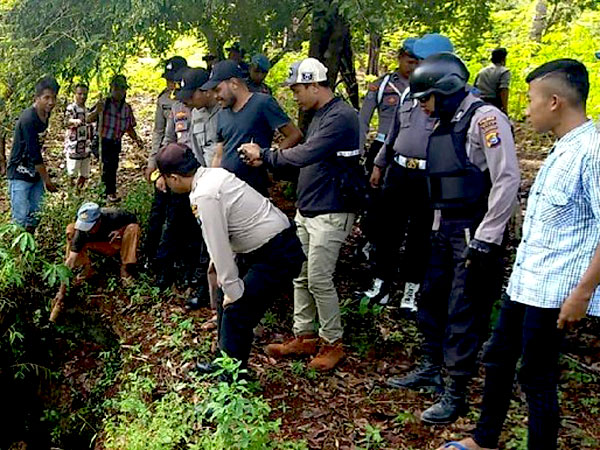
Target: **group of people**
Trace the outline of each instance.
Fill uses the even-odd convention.
[[[375,281],[365,295],[387,304],[398,272],[405,281],[401,305],[416,312],[423,340],[421,362],[413,372],[387,380],[388,387],[439,393],[435,403],[420,415],[426,424],[450,424],[468,411],[469,384],[478,367],[478,354],[487,339],[483,359],[486,373],[481,415],[472,438],[446,444],[444,448],[476,450],[496,448],[511,396],[517,361],[522,357],[521,380],[529,406],[529,450],[556,449],[559,424],[557,391],[559,350],[564,327],[590,314],[600,316],[600,135],[585,113],[590,81],[584,64],[568,58],[545,63],[529,74],[529,119],[536,132],[551,132],[558,138],[531,189],[521,240],[499,318],[488,341],[490,313],[494,301],[501,296],[503,277],[502,249],[508,223],[516,207],[520,176],[512,128],[506,113],[510,75],[505,66],[506,50],[500,49],[492,53],[492,65],[479,73],[474,86],[468,84],[470,73],[446,36],[431,34],[404,41],[398,56],[398,69],[371,84],[360,114],[333,93],[325,65],[313,57],[293,63],[286,82],[300,108],[313,116],[304,135],[265,88],[250,74],[269,70],[267,57],[256,55],[249,67],[234,58],[214,63],[211,71],[189,67],[182,57],[173,57],[165,63],[166,90],[158,97],[152,148],[145,177],[156,186],[145,249],[160,286],[166,288],[182,277],[194,290],[186,305],[191,309],[209,304],[217,310],[218,348],[247,367],[255,326],[284,289],[294,284],[293,338],[266,346],[265,353],[274,358],[309,356],[309,367],[323,371],[334,369],[344,357],[343,326],[333,277],[339,253],[358,216],[371,248]],[[14,211],[19,200],[54,188],[43,163],[39,141],[59,89],[54,79],[38,83],[34,106],[23,113],[16,129],[9,176],[14,221],[31,227],[31,209]],[[121,255],[123,281],[130,282],[140,234],[134,215],[86,202],[67,231],[67,266],[91,269],[86,250]],[[114,78],[112,100],[81,117],[83,86],[76,87],[76,104],[68,112],[70,158],[84,162],[87,147],[74,144],[81,128],[97,121],[108,200],[115,194],[113,170],[123,132],[137,139],[134,118],[119,92],[127,88],[124,78]],[[297,211],[293,222],[267,198],[271,176],[293,178],[297,183]],[[377,108],[380,123],[375,141],[366,146],[371,117]],[[64,305],[66,287],[62,287],[51,309],[53,322]],[[201,362],[195,368],[204,374],[216,371],[216,364]],[[86,179],[85,163],[71,163],[70,168]],[[398,271],[399,253],[404,241],[403,269]]]

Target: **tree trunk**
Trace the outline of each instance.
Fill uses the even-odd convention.
[[[358,107],[358,89],[353,62],[353,55],[351,45],[351,36],[348,24],[339,13],[336,6],[325,0],[316,0],[313,5],[313,12],[311,32],[309,44],[309,56],[319,59],[328,69],[328,80],[333,90],[335,88],[340,71],[350,100],[357,109]],[[305,132],[313,114],[301,111],[299,115],[299,126]]]
[[[359,109],[359,98],[358,85],[356,77],[356,73],[354,65],[353,54],[351,43],[351,35],[348,27],[346,26],[347,30],[345,37],[343,51],[340,56],[340,60],[341,64],[340,73],[345,85],[347,94],[351,104],[354,108]]]
[[[530,39],[535,42],[540,43],[543,36],[546,25],[547,15],[547,4],[546,0],[538,0],[536,4],[535,11],[535,15],[533,20],[531,29],[530,34]]]
[[[371,32],[370,35],[369,49],[368,58],[367,75],[372,75],[379,76],[379,58],[382,38],[381,35],[375,32]]]

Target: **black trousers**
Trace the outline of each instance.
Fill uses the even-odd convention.
[[[292,283],[293,278],[297,277],[300,272],[302,264],[305,258],[300,242],[295,232],[295,226],[290,226],[258,249],[248,254],[238,254],[238,268],[244,283],[244,292],[242,297],[226,307],[222,307],[222,291],[217,305],[219,348],[229,356],[242,361],[242,368],[247,365],[253,339],[253,330],[269,307],[281,292]]]
[[[426,177],[424,171],[404,168],[394,162],[387,170],[383,184],[379,209],[377,230],[375,234],[375,261],[374,268],[375,276],[385,281],[391,281],[397,272],[400,247],[405,240],[405,248],[401,273],[405,281],[421,284],[423,279],[429,259],[431,226],[433,218],[433,213],[429,205],[428,191]]]
[[[481,414],[474,436],[475,441],[482,447],[496,448],[512,395],[516,364],[522,358],[519,378],[527,398],[529,411],[528,426],[528,450],[556,450],[559,424],[559,411],[557,393],[559,370],[558,366],[562,333],[556,326],[559,310],[539,308],[518,303],[506,297],[503,302],[500,315],[491,338],[486,345],[483,361],[486,373]]]
[[[102,181],[105,187],[105,193],[108,195],[114,195],[116,191],[117,171],[122,144],[121,140],[117,140],[102,138],[101,156],[102,160]]]
[[[493,302],[500,298],[503,274],[501,252],[492,253],[484,262],[477,261],[466,267],[465,251],[468,237],[473,237],[481,219],[442,219],[439,230],[432,233],[430,260],[418,305],[418,316],[419,328],[424,338],[424,344],[422,348],[424,355],[436,363],[444,362],[449,374],[456,378],[472,376],[476,368],[478,352],[489,330],[489,318]]]
[[[375,157],[383,145],[381,141],[373,141],[366,153],[366,160],[364,165],[368,188],[368,195],[366,207],[361,216],[360,221],[360,227],[363,235],[369,243],[375,244],[376,237],[378,230],[378,225],[381,218],[382,197],[381,193],[381,189],[374,189],[370,187],[369,180],[373,167]]]
[[[154,261],[157,256],[157,251],[163,234],[163,230],[167,215],[167,208],[169,197],[169,192],[164,192],[158,189],[155,189],[154,196],[149,216],[148,224],[148,228],[146,236],[146,241],[145,250],[148,258]]]
[[[167,190],[166,197],[165,219],[161,236],[156,253],[156,262],[159,267],[172,267],[176,264],[182,268],[181,274],[173,274],[173,276],[180,275],[187,279],[196,279],[200,283],[206,283],[206,276],[209,260],[208,252],[202,234],[202,230],[191,208],[188,194],[177,194]]]

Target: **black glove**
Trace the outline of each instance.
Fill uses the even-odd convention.
[[[484,263],[484,264],[492,258],[498,253],[500,246],[496,244],[490,243],[485,242],[477,239],[472,239],[469,244],[465,249],[464,254],[466,261],[467,266],[475,262]]]

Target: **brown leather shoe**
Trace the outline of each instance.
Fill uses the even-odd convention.
[[[54,299],[53,305],[49,319],[50,322],[54,323],[57,319],[64,307],[64,301],[62,297],[58,297]]]
[[[317,356],[309,363],[308,367],[320,371],[327,371],[332,369],[342,360],[345,355],[343,348],[342,340],[338,340],[332,344],[327,343],[323,343]]]
[[[274,358],[279,358],[287,356],[314,355],[317,350],[318,339],[316,335],[302,335],[288,340],[280,344],[270,344],[265,347],[266,354]]]

